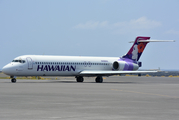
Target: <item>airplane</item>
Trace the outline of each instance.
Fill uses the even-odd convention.
[[[16,82],[16,77],[19,76],[75,76],[77,82],[81,82],[85,81],[83,77],[96,77],[95,81],[97,82],[95,83],[102,83],[103,81],[103,76],[108,76],[126,74],[131,74],[135,73],[138,74],[143,73],[158,72],[156,71],[136,71],[142,66],[142,62],[139,61],[139,59],[143,53],[144,49],[149,42],[175,42],[172,40],[150,40],[150,37],[144,37],[138,36],[133,43],[133,44],[129,51],[124,56],[118,57],[92,57],[70,56],[63,56],[41,55],[25,55],[17,57],[11,62],[3,67],[2,70],[3,73],[10,76],[12,84]]]

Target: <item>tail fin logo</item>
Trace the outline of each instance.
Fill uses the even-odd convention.
[[[136,61],[138,57],[138,45],[134,45],[132,53],[132,59]]]
[[[141,43],[137,45],[137,44],[134,45],[132,53],[132,59],[136,61],[138,60],[138,53],[140,55],[143,51],[146,45],[147,44]]]
[[[127,58],[131,59],[135,61],[138,61],[140,57],[144,50],[144,49],[146,46],[148,42],[138,42],[138,40],[147,40],[151,38],[149,37],[137,37],[133,45],[126,55],[124,56],[123,57],[123,58]]]

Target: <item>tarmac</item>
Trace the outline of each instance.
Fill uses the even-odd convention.
[[[159,77],[138,77],[116,76],[112,76],[104,78],[103,83],[95,83],[95,80],[86,77],[83,83],[77,83],[75,79],[69,78],[57,80],[17,80],[17,83],[12,83],[7,79],[0,79],[0,119],[3,120],[68,120],[179,120],[179,78]]]

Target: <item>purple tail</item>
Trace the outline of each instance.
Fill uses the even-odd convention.
[[[135,40],[133,45],[130,49],[127,54],[122,57],[125,58],[131,59],[135,61],[138,61],[143,52],[143,51],[145,48],[148,42],[144,42],[145,40],[149,40],[151,38],[149,37],[137,37],[136,40]]]

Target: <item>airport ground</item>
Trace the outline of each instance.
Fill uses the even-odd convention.
[[[17,80],[17,83],[11,83],[11,81],[7,79],[0,79],[0,119],[5,120],[57,120],[55,119],[67,120],[125,120],[178,120],[179,116],[179,78],[161,77],[139,77],[117,76],[112,76],[105,78],[103,83],[95,83],[93,78],[85,78],[85,81],[82,83],[77,83],[75,78],[65,78],[58,80]]]

